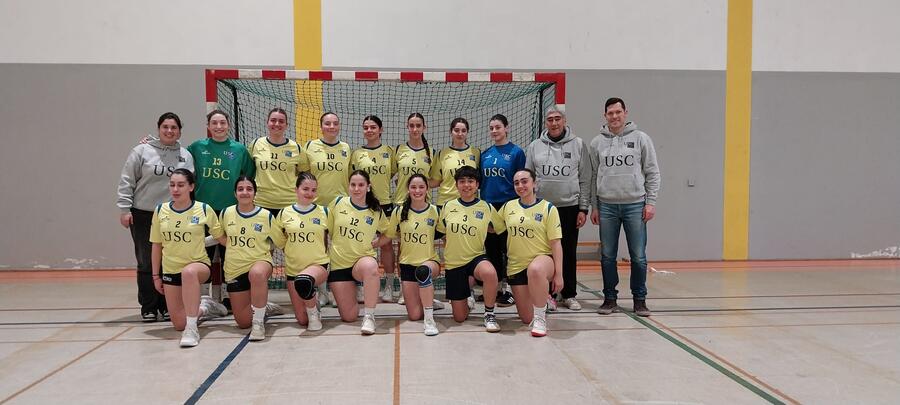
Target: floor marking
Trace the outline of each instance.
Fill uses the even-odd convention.
[[[774,404],[785,404],[785,403],[759,387],[750,382],[706,356],[682,342],[666,332],[635,315],[628,312],[619,312],[625,314],[635,321],[641,324],[657,334],[693,356],[745,388],[756,394],[768,402]],[[579,282],[582,288],[586,288],[585,285]],[[595,291],[591,293],[601,297]]]
[[[237,356],[246,346],[249,341],[249,334],[244,336],[238,344],[197,389],[190,398],[185,401],[186,405],[190,404],[191,405],[196,404],[205,393]]]
[[[799,405],[799,401],[796,400],[780,391],[776,388],[762,381],[751,374],[708,349],[696,343],[690,339],[673,330],[656,319],[648,318],[649,321],[655,323],[662,329],[674,335],[683,341],[700,350],[719,361],[720,362],[737,371],[758,384],[775,393],[793,404]]]
[[[393,405],[400,405],[400,335],[401,337],[400,328],[400,320],[395,320],[394,358],[393,367]]]
[[[64,369],[90,354],[131,330],[133,327],[128,327],[117,334],[105,340],[101,343],[64,364],[58,367],[54,370],[4,399],[0,401],[0,405],[4,404],[15,398],[25,392],[43,382]]]

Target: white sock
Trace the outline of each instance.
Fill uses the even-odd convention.
[[[251,305],[253,320],[255,322],[264,322],[265,318],[266,308],[265,306],[260,308],[255,307]]]
[[[364,309],[364,313],[366,316],[370,315],[374,316],[375,309],[374,307],[372,308],[367,307],[365,308]]]
[[[535,306],[534,309],[534,317],[544,319],[546,319],[546,306]]]
[[[186,328],[197,329],[198,325],[198,317],[186,317]]]
[[[314,307],[308,307],[305,309],[308,316],[309,317],[311,317],[319,312],[318,308]]]
[[[433,314],[434,310],[433,307],[424,307],[424,318],[429,320],[433,320]]]

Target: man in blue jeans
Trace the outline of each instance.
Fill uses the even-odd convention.
[[[624,228],[631,262],[630,286],[634,302],[635,315],[644,316],[652,315],[646,304],[647,290],[646,286],[647,264],[645,251],[647,238],[646,223],[654,217],[656,201],[660,184],[660,173],[652,140],[632,122],[627,121],[627,111],[624,100],[617,98],[611,98],[606,101],[604,115],[607,121],[598,136],[592,140],[589,150],[593,185],[591,199],[595,204],[591,214],[591,222],[600,227],[601,255],[604,301],[598,311],[601,315],[611,314],[617,307],[617,285],[619,281],[616,262],[620,229]]]

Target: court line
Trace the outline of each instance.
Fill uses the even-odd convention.
[[[773,404],[785,404],[782,401],[745,379],[677,339],[671,335],[640,318],[630,313],[625,312],[631,319],[641,324],[709,366],[750,391],[756,394],[763,399]],[[580,282],[577,283],[583,288],[586,286]],[[591,293],[600,297],[595,291]]]
[[[237,356],[246,346],[249,341],[249,334],[244,336],[238,344],[197,389],[190,398],[185,401],[185,404],[195,405],[205,393]]]
[[[394,358],[393,367],[393,405],[400,405],[400,335],[401,337],[400,328],[400,319],[395,320]]]
[[[128,327],[128,328],[109,338],[66,363],[58,367],[54,370],[4,399],[0,401],[0,405],[5,404],[6,403],[32,388],[45,381],[59,372],[107,344],[122,335],[131,330],[134,327]]]

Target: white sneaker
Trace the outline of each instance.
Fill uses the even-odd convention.
[[[578,302],[576,298],[572,297],[569,298],[567,298],[563,301],[563,305],[569,309],[574,311],[578,311],[582,309],[582,305]]]
[[[391,280],[386,280],[385,288],[384,288],[381,299],[385,302],[392,303],[393,301],[393,284]]]
[[[200,318],[203,320],[209,320],[214,318],[227,316],[227,308],[222,304],[214,300],[208,296],[202,296],[200,306],[202,310],[203,314]]]
[[[555,299],[551,296],[548,295],[547,302],[547,311],[553,312],[557,311],[557,303]]]
[[[546,321],[544,318],[535,317],[530,325],[532,326],[531,335],[534,337],[542,337],[546,336],[547,332],[547,328]]]
[[[397,303],[400,305],[405,305],[405,299],[403,295],[402,296],[402,292],[398,299]]]
[[[364,290],[363,286],[357,286],[357,302],[360,303],[364,303],[365,296],[364,295]]]
[[[327,306],[329,302],[329,296],[327,292],[325,291],[324,287],[317,289],[316,295],[318,307],[323,308]]]
[[[376,326],[375,323],[375,319],[374,315],[365,315],[362,322],[361,331],[362,335],[371,335],[375,333]]]
[[[263,322],[253,321],[251,326],[251,330],[249,336],[249,341],[260,341],[264,340],[266,335],[265,332],[265,327]]]
[[[435,310],[441,310],[445,308],[445,304],[441,301],[436,299],[433,299],[433,303],[432,308]]]
[[[427,317],[424,321],[424,334],[427,336],[434,336],[439,334],[439,331],[433,318],[429,319]]]
[[[498,322],[494,313],[490,312],[484,314],[484,325],[487,332],[493,333],[500,332],[501,328]]]
[[[472,296],[470,295],[467,299],[467,304],[468,308],[470,311],[474,309],[475,305],[475,301],[476,303],[474,296]]]
[[[327,304],[336,309],[337,305],[333,292],[330,289],[327,293]]]
[[[180,347],[194,347],[198,345],[200,338],[200,336],[197,328],[188,326],[184,330],[180,342]]]
[[[266,316],[268,317],[282,315],[284,314],[284,309],[279,305],[272,302],[267,302],[266,305]]]
[[[308,320],[307,331],[316,331],[321,330],[323,326],[321,320],[321,313],[317,307],[314,312],[307,310]]]

